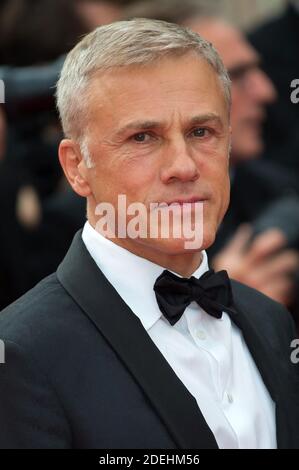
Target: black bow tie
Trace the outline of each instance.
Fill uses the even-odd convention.
[[[227,272],[223,270],[216,273],[211,269],[198,279],[192,276],[191,278],[181,278],[166,270],[157,278],[154,286],[157,302],[161,311],[171,325],[174,325],[182,316],[186,308],[192,301],[196,301],[207,313],[216,318],[221,318],[223,310],[228,313],[237,314],[236,310],[234,306],[231,285]]]

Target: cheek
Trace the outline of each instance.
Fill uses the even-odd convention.
[[[120,169],[119,181],[121,187],[123,187],[130,198],[135,202],[145,202],[151,193],[152,194],[160,184],[159,175],[159,168],[153,158],[144,158],[137,161],[128,162],[124,167]]]
[[[145,165],[122,165],[117,169],[111,168],[107,169],[103,169],[98,168],[95,176],[93,180],[93,191],[97,201],[110,202],[116,203],[118,195],[127,195],[127,203],[144,202],[149,198],[149,196],[155,189],[158,178],[158,171],[153,170],[153,167],[148,167]]]

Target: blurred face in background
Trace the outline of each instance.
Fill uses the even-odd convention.
[[[253,158],[259,155],[263,150],[262,124],[265,118],[265,109],[266,105],[274,101],[276,97],[276,93],[273,84],[259,67],[259,56],[238,30],[227,24],[219,20],[210,19],[208,20],[200,20],[189,24],[190,27],[212,43],[218,51],[229,73],[232,83],[232,111],[231,115],[232,135],[232,162]]]
[[[120,19],[122,15],[122,11],[121,7],[114,3],[107,0],[79,0],[77,3],[77,10],[80,16],[83,20],[85,24],[89,31],[91,31],[100,25],[104,25],[116,21]]]
[[[299,14],[299,0],[289,0],[289,2],[297,11]]]

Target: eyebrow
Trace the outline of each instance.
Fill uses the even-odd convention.
[[[143,121],[141,120],[137,120],[129,123],[124,126],[116,131],[116,137],[119,137],[126,133],[127,131],[140,129],[144,130],[149,129],[155,129],[159,128],[166,127],[166,123],[152,120],[147,120]],[[191,118],[188,122],[188,126],[191,126],[206,123],[204,122],[212,121],[219,125],[223,125],[222,121],[219,115],[212,113],[207,113],[205,114],[197,115]]]
[[[189,125],[193,125],[202,124],[206,122],[211,122],[211,121],[219,125],[223,125],[223,124],[222,120],[218,114],[212,113],[206,113],[208,114],[204,114],[195,116],[190,120]]]

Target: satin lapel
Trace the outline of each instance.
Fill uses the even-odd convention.
[[[57,273],[58,279],[64,287],[105,338],[140,386],[150,401],[178,448],[189,449],[199,449],[218,448],[214,437],[197,405],[196,401],[179,379],[152,341],[144,329],[140,321],[124,302],[96,265],[90,256],[82,240],[80,231],[76,235],[70,248],[65,258],[59,267]]]
[[[238,311],[237,315],[230,314],[231,320],[240,328],[249,350],[255,362],[263,380],[272,398],[276,405],[276,422],[277,442],[278,448],[287,448],[290,441],[288,422],[288,416],[285,407],[285,393],[282,386],[284,373],[277,358],[277,352],[273,351],[265,336],[261,334],[257,327],[251,319],[250,313],[245,309],[243,303],[241,307],[238,301],[237,295],[233,294],[236,307]]]

